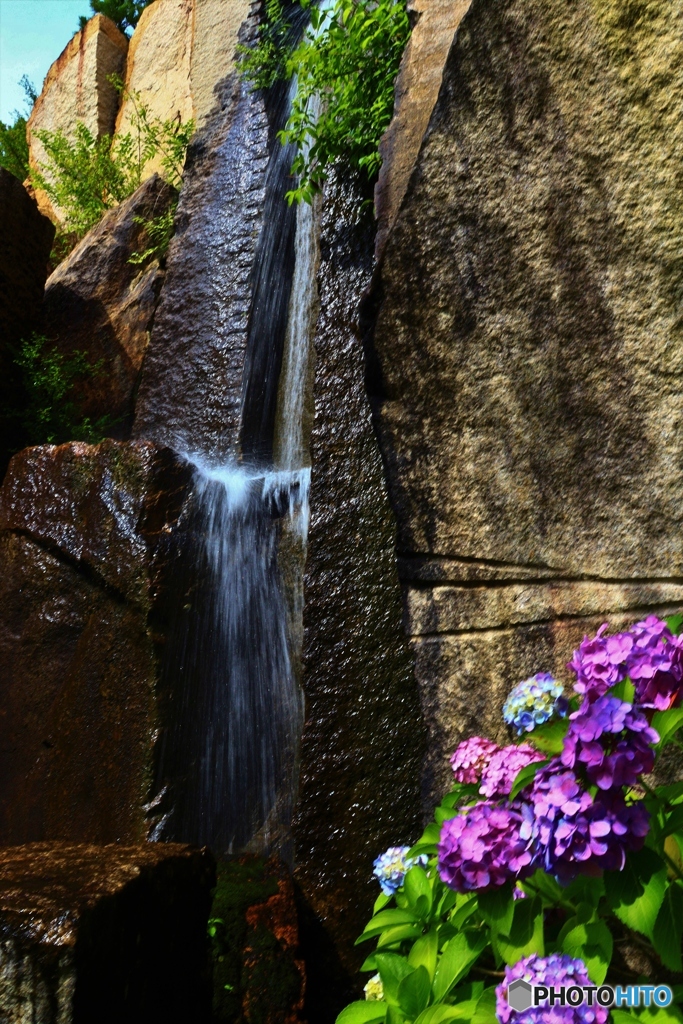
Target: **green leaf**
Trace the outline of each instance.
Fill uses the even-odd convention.
[[[476,1010],[472,1020],[471,1024],[498,1024],[498,1019],[496,1013],[496,997],[495,986],[485,989],[478,1001]]]
[[[668,744],[674,737],[676,732],[683,724],[683,707],[680,707],[654,713],[652,720],[652,727],[656,730],[660,737],[660,746],[662,747]]]
[[[415,924],[416,922],[414,914],[407,910],[399,909],[382,910],[369,921],[360,937],[356,940],[356,944],[366,939],[378,934],[390,927],[401,924]]]
[[[533,782],[533,780],[538,771],[549,763],[547,760],[530,763],[522,768],[515,778],[510,794],[510,799],[514,799],[520,792]]]
[[[652,931],[652,940],[655,950],[660,957],[664,965],[674,971],[679,972],[683,969],[681,958],[681,937],[683,933],[683,889],[678,881],[674,881],[668,885]]]
[[[408,852],[407,857],[411,858],[423,853],[435,854],[437,850],[437,846],[440,836],[440,826],[432,821],[426,828],[422,836],[415,845]]]
[[[507,885],[479,894],[478,899],[479,912],[495,933],[499,931],[507,933],[512,924],[514,909],[513,891],[511,885]]]
[[[408,958],[409,964],[414,968],[420,966],[424,966],[429,974],[430,982],[433,980],[436,968],[438,949],[438,937],[436,929],[432,929],[426,934],[417,939],[410,951]]]
[[[466,975],[487,944],[487,938],[484,932],[474,932],[469,931],[459,933],[450,939],[441,956],[437,965],[433,985],[434,1001],[441,1001],[458,981]]]
[[[665,618],[665,621],[671,633],[675,635],[679,635],[683,628],[683,614],[675,614]]]
[[[609,694],[614,696],[625,702],[632,703],[635,696],[635,688],[633,683],[628,676],[621,681],[609,690]]]
[[[529,879],[522,883],[522,888],[534,895],[538,893],[544,900],[553,905],[557,904],[564,898],[564,893],[560,885],[554,877],[539,869]]]
[[[543,956],[544,950],[543,910],[541,900],[537,898],[527,898],[515,902],[512,923],[507,935],[500,932],[495,935],[495,945],[504,961],[511,966],[524,957],[536,953]]]
[[[617,917],[630,928],[650,937],[666,891],[667,868],[664,862],[655,851],[645,847],[638,852],[629,854],[624,867],[621,871],[605,872],[604,877],[605,892],[608,905]]]
[[[404,1024],[405,1018],[398,1006],[390,1004],[387,1009],[386,1024]]]
[[[656,794],[659,799],[671,804],[677,804],[683,801],[683,782],[678,782],[665,786],[661,786],[657,787]]]
[[[568,719],[553,719],[548,722],[537,727],[525,736],[525,741],[530,743],[542,752],[554,755],[561,753],[564,741],[569,725]]]
[[[613,951],[613,938],[606,924],[600,920],[583,922],[577,917],[567,922],[558,937],[558,943],[564,953],[584,961],[589,975],[594,984],[601,985],[605,979]]]
[[[381,1021],[385,1019],[387,1008],[387,1004],[382,1001],[356,1001],[348,1005],[338,1016],[336,1020],[336,1024],[372,1024],[377,1021]]]
[[[634,1013],[619,1009],[613,1009],[610,1014],[612,1022],[612,1024],[634,1024],[634,1022],[640,1018]]]
[[[400,982],[398,990],[398,1002],[402,1011],[411,1019],[417,1017],[426,1007],[429,1001],[431,992],[431,984],[427,970],[424,966],[420,966]]]
[[[412,925],[408,924],[396,926],[388,929],[380,934],[377,944],[376,951],[382,950],[401,942],[405,940],[413,940],[419,937],[422,932],[422,926],[416,923]]]
[[[411,910],[421,919],[427,917],[431,908],[432,898],[432,888],[424,870],[421,866],[417,865],[409,869],[405,876],[403,890]]]
[[[414,972],[415,968],[410,965],[406,958],[393,953],[379,953],[374,956],[383,986],[385,999],[390,1003],[398,1004],[398,998],[399,986],[404,979]]]
[[[580,875],[570,883],[563,892],[564,899],[576,904],[584,902],[596,908],[600,900],[604,894],[604,883],[602,877],[593,877],[585,875]]]
[[[461,1020],[470,1020],[476,1010],[477,1000],[468,1000],[452,1005],[440,1004],[431,1006],[424,1010],[413,1024],[446,1024],[450,1021]]]
[[[375,915],[381,910],[385,908],[390,901],[391,901],[392,897],[381,892],[376,899],[373,908],[373,915]]]
[[[478,910],[478,898],[472,895],[459,905],[450,920],[451,925],[457,930],[461,929],[465,922]]]

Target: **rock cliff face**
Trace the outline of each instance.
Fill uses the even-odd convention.
[[[0,849],[0,1009],[7,1024],[35,1021],[44,1024],[78,1024],[83,1021],[171,1024],[207,1018],[210,1001],[210,978],[207,961],[206,924],[216,872],[211,855],[179,844],[122,846],[35,843]]]
[[[617,4],[473,0],[447,57],[442,86],[376,281],[379,308],[372,342],[376,371],[372,387],[389,485],[399,525],[398,547],[417,674],[431,728],[432,778],[444,779],[446,752],[467,732],[500,729],[499,706],[505,690],[524,675],[542,668],[560,673],[577,640],[606,618],[619,623],[681,603],[681,414],[678,298],[683,282],[677,251],[682,200],[673,168],[682,130],[672,97],[681,95],[681,41],[675,9],[657,0],[634,7]]]
[[[145,809],[152,777],[155,740],[161,719],[158,668],[164,636],[164,568],[169,558],[169,541],[186,499],[188,475],[169,452],[144,443],[127,445],[109,441],[97,446],[78,444],[29,449],[14,457],[0,493],[1,662],[3,666],[2,711],[2,794],[0,798],[0,842],[13,844],[54,839],[87,842],[128,842],[142,840],[153,825],[154,808]]]
[[[46,159],[44,147],[36,135],[37,130],[63,131],[68,137],[72,136],[77,122],[83,122],[96,138],[113,132],[118,105],[118,93],[108,77],[123,70],[129,41],[109,18],[98,14],[89,20],[84,29],[76,33],[50,68],[28,122],[27,130],[30,164],[33,169],[40,170]],[[61,220],[61,210],[54,209],[46,194],[39,189],[36,196],[40,210],[55,221]]]
[[[128,262],[134,253],[145,251],[149,242],[144,222],[166,212],[176,192],[156,175],[149,179],[126,201],[106,214],[50,276],[44,297],[43,318],[50,343],[68,358],[77,350],[87,353],[89,363],[99,369],[79,387],[80,412],[94,421],[107,415],[111,422],[110,435],[119,438],[129,437],[133,416],[135,395],[164,275],[156,259],[139,265]]]

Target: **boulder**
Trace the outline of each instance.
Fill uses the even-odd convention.
[[[150,259],[141,265],[128,262],[133,253],[145,251],[149,243],[145,222],[166,212],[175,197],[175,191],[155,174],[121,205],[109,211],[50,276],[45,292],[43,315],[46,337],[66,357],[72,357],[75,351],[83,351],[96,371],[79,384],[78,402],[80,414],[96,421],[106,415],[110,421],[109,434],[120,439],[129,436],[134,410],[134,398],[164,276],[157,259]]]
[[[145,443],[125,444],[107,440],[97,447],[79,443],[25,450],[13,458],[0,494],[0,662],[3,666],[3,685],[0,700],[0,760],[3,785],[0,797],[0,844],[48,840],[92,842],[130,842],[142,840],[155,825],[155,807],[147,807],[157,740],[161,723],[160,662],[165,633],[164,598],[173,532],[182,516],[190,472],[170,452]]]
[[[385,243],[400,208],[441,86],[443,69],[456,31],[472,0],[408,0],[407,9],[413,25],[411,35],[404,52],[395,86],[394,115],[380,143],[381,165],[374,196],[377,227],[375,242],[376,257],[380,258]]]
[[[177,119],[184,122],[193,118],[198,128],[204,127],[217,102],[216,87],[233,71],[238,31],[250,12],[251,0],[156,0],[143,11],[131,40],[126,67],[125,79],[128,95],[124,95],[116,122],[116,133],[134,132],[136,97],[148,108],[150,115],[163,121]],[[161,170],[161,159],[157,158],[147,163],[145,175]]]
[[[118,135],[129,133],[136,137],[135,116],[140,101],[147,107],[150,118],[157,118],[163,121],[177,119],[183,122],[190,120],[194,115],[190,79],[194,7],[193,0],[157,0],[144,9],[131,40],[126,65],[125,83],[126,88],[116,121],[116,131]],[[146,164],[145,173],[151,174],[162,170],[161,155]]]
[[[431,781],[437,790],[447,775],[446,754],[466,733],[499,730],[502,697],[515,682],[534,671],[552,670],[568,681],[565,665],[579,639],[606,619],[618,624],[680,607],[683,558],[683,397],[677,383],[683,369],[678,297],[683,290],[683,269],[678,252],[681,204],[675,168],[683,131],[677,110],[683,90],[683,46],[674,9],[662,0],[646,0],[637,6],[556,0],[473,1],[458,30],[443,70],[441,89],[374,282],[377,316],[367,342],[372,372],[370,384],[398,532],[398,547],[417,674],[431,730]]]
[[[207,960],[206,926],[215,876],[214,861],[207,852],[178,844],[105,845],[100,846],[59,843],[34,843],[0,849],[0,1003],[4,1020],[13,1024],[31,1020],[44,1024],[77,1024],[80,1020],[109,1024],[153,1022],[166,1024],[209,1021],[210,979]]]
[[[48,260],[54,234],[54,227],[48,218],[41,215],[35,202],[16,178],[3,168],[0,168],[0,336],[2,340],[0,347],[0,480],[4,473],[9,456],[21,443],[9,414],[17,388],[17,372],[13,362],[16,348],[21,339],[28,339],[40,321],[40,308],[48,267]]]
[[[310,523],[304,583],[302,682],[306,700],[306,717],[302,739],[298,805],[295,818],[295,876],[314,918],[305,918],[304,944],[309,973],[307,1009],[311,1019],[331,1022],[353,995],[348,978],[361,964],[364,952],[353,944],[371,913],[378,886],[372,876],[373,860],[390,845],[411,844],[420,836],[420,773],[424,747],[424,730],[408,644],[402,628],[401,592],[394,555],[395,529],[365,387],[365,365],[359,320],[360,299],[371,277],[374,231],[371,217],[356,214],[364,196],[337,178],[327,186],[323,202],[318,279],[320,313],[315,331],[314,415],[310,445],[312,462]]]
[[[113,133],[119,101],[117,89],[108,79],[110,75],[122,73],[128,47],[128,39],[109,18],[98,13],[87,22],[83,29],[76,33],[50,68],[43,84],[42,90],[33,108],[27,127],[30,167],[39,171],[46,162],[46,152],[36,134],[37,130],[63,131],[68,137],[72,136],[77,123],[82,121],[95,137]],[[62,219],[62,212],[53,206],[44,192],[37,190],[36,197],[40,210],[57,223]]]

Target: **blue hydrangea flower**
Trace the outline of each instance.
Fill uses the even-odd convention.
[[[403,884],[406,873],[415,865],[426,866],[428,859],[427,855],[422,854],[414,858],[407,858],[410,847],[406,846],[390,847],[374,861],[373,874],[377,877],[383,893],[389,896],[394,895]]]
[[[553,714],[566,715],[568,708],[568,701],[562,696],[563,688],[549,673],[538,673],[515,686],[508,696],[503,707],[503,716],[506,723],[514,727],[519,735],[532,730],[550,719]]]

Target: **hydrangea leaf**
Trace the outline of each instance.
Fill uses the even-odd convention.
[[[631,679],[627,676],[613,687],[608,690],[608,694],[614,696],[627,703],[632,703],[635,695],[635,688]]]
[[[675,635],[679,635],[683,628],[683,614],[676,614],[669,616],[664,619],[671,633]]]
[[[433,984],[434,1001],[442,1000],[458,981],[466,975],[487,944],[486,935],[482,932],[468,932],[457,933],[448,943],[438,963]]]
[[[383,909],[388,905],[392,898],[391,896],[383,893],[379,893],[381,894],[376,898],[373,908],[373,915],[376,915],[379,911]]]
[[[383,987],[385,999],[391,1004],[399,1005],[399,988],[402,981],[414,972],[415,968],[409,964],[407,959],[394,953],[377,953],[375,959]]]
[[[428,970],[424,966],[420,966],[401,980],[398,989],[398,1002],[401,1009],[409,1019],[414,1019],[425,1009],[429,1001],[431,992],[431,985]]]
[[[555,755],[562,753],[563,742],[569,727],[569,721],[565,719],[555,719],[536,728],[525,736],[525,741],[531,744],[544,753]]]
[[[471,1020],[471,1024],[498,1024],[498,1019],[496,1015],[496,995],[494,986],[484,990],[477,1003],[476,1011]]]
[[[622,871],[605,872],[604,880],[607,903],[616,916],[626,925],[650,938],[659,911],[666,891],[667,869],[665,863],[654,850],[645,847],[640,851],[630,854]]]
[[[377,972],[377,965],[374,953],[367,957],[361,966],[360,972],[367,972],[365,971]]]
[[[434,978],[436,968],[438,951],[438,937],[436,929],[433,928],[426,934],[417,939],[410,951],[408,958],[409,964],[414,968],[424,966],[427,970],[431,982]]]
[[[589,975],[594,984],[600,985],[604,982],[613,953],[613,939],[610,931],[603,921],[583,922],[578,917],[569,920],[558,936],[558,942],[563,952],[576,959],[580,959],[584,962]]]
[[[657,712],[653,715],[652,722],[652,727],[656,730],[660,737],[660,748],[669,743],[674,737],[676,732],[683,724],[683,707]]]
[[[337,1018],[336,1024],[372,1024],[385,1019],[387,1008],[387,1004],[381,1001],[376,1001],[359,1001],[353,1002],[346,1007],[341,1012]]]
[[[457,908],[451,919],[451,923],[455,929],[460,929],[478,908],[478,901],[476,896],[471,896],[465,899]]]
[[[683,968],[681,957],[681,937],[683,933],[683,888],[679,882],[673,881],[667,888],[652,931],[652,941],[655,949],[665,966],[679,973]]]
[[[499,888],[480,893],[478,897],[479,909],[485,921],[495,932],[500,931],[507,934],[512,925],[514,910],[513,888],[508,884]]]
[[[462,1020],[470,1021],[476,1009],[477,1004],[477,1000],[468,1000],[452,1005],[442,1004],[431,1006],[424,1010],[415,1021],[414,1024],[446,1024],[451,1021]]]
[[[542,903],[540,899],[527,898],[515,902],[512,924],[508,934],[497,933],[493,941],[504,962],[511,966],[523,958],[533,953],[544,955],[544,925]]]
[[[388,929],[380,934],[377,945],[377,951],[387,948],[405,940],[414,940],[421,934],[422,928],[419,923],[400,925]]]
[[[411,868],[405,875],[403,890],[410,909],[418,918],[423,919],[427,917],[431,908],[432,900],[432,889],[426,874],[422,867],[418,865]]]
[[[683,833],[683,806],[676,806],[665,820],[660,834],[662,838],[677,832],[679,834]]]
[[[510,794],[510,800],[514,799],[521,791],[531,784],[538,771],[549,763],[548,760],[544,760],[531,763],[521,769],[515,778]]]
[[[390,909],[381,911],[370,920],[357,942],[364,941],[381,933],[386,929],[397,925],[412,924],[416,923],[414,914],[408,910],[404,909]]]
[[[557,881],[554,877],[539,869],[530,878],[522,883],[522,888],[529,892],[533,895],[538,894],[552,905],[556,905],[563,898],[564,894],[562,889]]]
[[[440,836],[440,825],[432,821],[426,828],[421,838],[408,852],[407,858],[410,859],[424,853],[431,854],[436,854],[437,850],[437,846]]]

